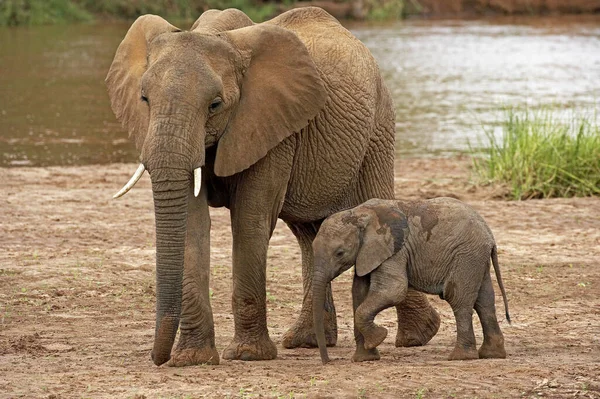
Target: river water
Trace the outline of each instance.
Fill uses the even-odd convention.
[[[572,109],[589,114],[598,110],[600,90],[600,17],[520,18],[462,21],[409,21],[383,25],[351,24],[348,28],[370,48],[378,61],[384,77],[394,97],[397,116],[397,152],[403,156],[421,156],[445,154],[466,149],[468,141],[475,143],[483,137],[483,128],[494,126],[503,116],[499,110],[505,106],[548,106],[562,111]],[[136,161],[137,153],[111,112],[104,79],[115,50],[128,28],[129,24],[103,24],[99,25],[74,25],[0,29],[0,166],[59,165]]]

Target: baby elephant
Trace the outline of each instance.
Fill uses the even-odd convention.
[[[324,335],[323,318],[326,288],[328,283],[343,272],[356,265],[353,285],[354,331],[357,348],[352,361],[378,360],[380,356],[376,348],[386,337],[388,330],[374,323],[375,316],[384,309],[400,304],[405,298],[409,289],[438,295],[450,304],[456,318],[457,342],[448,360],[463,360],[481,358],[505,358],[504,339],[496,318],[494,294],[489,265],[491,258],[499,286],[503,296],[507,320],[510,324],[506,295],[499,270],[496,245],[492,233],[482,217],[466,204],[451,198],[438,198],[430,200],[409,202],[394,200],[372,199],[352,209],[336,213],[324,221],[313,243],[314,255],[313,299],[314,326],[323,364],[329,361]],[[477,352],[472,323],[473,307],[480,318],[484,336],[483,344]]]

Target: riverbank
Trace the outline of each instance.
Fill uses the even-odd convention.
[[[279,221],[270,245],[267,274],[268,327],[279,351],[278,360],[266,362],[222,361],[220,366],[202,366],[179,369],[154,367],[149,357],[154,331],[154,237],[152,197],[148,175],[124,198],[112,201],[110,196],[128,180],[136,164],[121,164],[36,168],[0,168],[4,202],[0,210],[0,344],[0,397],[73,398],[77,397],[178,398],[218,397],[319,398],[363,398],[416,397],[429,398],[600,397],[597,351],[600,343],[596,328],[600,323],[598,288],[600,284],[600,197],[507,202],[496,198],[504,194],[502,187],[483,187],[473,184],[469,158],[402,159],[396,163],[396,195],[403,198],[426,198],[443,195],[454,196],[472,205],[486,218],[498,242],[502,273],[514,324],[508,326],[496,284],[497,312],[505,335],[508,359],[446,362],[455,334],[454,319],[448,305],[435,296],[428,296],[442,318],[440,332],[423,348],[394,348],[395,314],[388,309],[377,319],[391,331],[381,348],[382,358],[377,364],[354,364],[349,361],[353,351],[350,272],[333,283],[338,316],[339,344],[329,351],[334,363],[322,367],[316,349],[282,349],[280,339],[299,311],[302,295],[299,249],[290,231]],[[231,311],[231,237],[228,213],[222,209],[212,209],[211,285],[217,349],[221,352],[234,335]],[[481,328],[474,317],[477,340],[481,343]]]
[[[503,15],[593,14],[600,12],[600,0],[337,0],[264,1],[256,0],[191,0],[169,1],[138,0],[134,2],[126,0],[6,0],[0,3],[0,26],[33,25],[80,22],[89,22],[95,20],[134,20],[137,16],[149,13],[160,15],[166,18],[180,20],[193,20],[205,10],[213,8],[237,8],[242,10],[258,23],[295,7],[320,6],[339,19],[370,20],[393,20],[405,18],[466,18]]]
[[[461,17],[477,15],[536,15],[559,14],[591,14],[600,12],[600,1],[596,0],[420,0],[416,1],[407,1],[408,11],[413,14],[431,16],[444,16]]]

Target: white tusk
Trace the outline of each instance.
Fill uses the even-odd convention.
[[[113,197],[113,199],[119,198],[120,197],[127,193],[130,189],[134,187],[135,185],[139,180],[143,174],[145,170],[144,164],[140,164],[132,177],[122,189],[116,193]]]
[[[199,195],[201,187],[202,180],[201,173],[201,167],[197,167],[199,168],[194,169],[194,196],[196,197]]]

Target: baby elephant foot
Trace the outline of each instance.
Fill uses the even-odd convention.
[[[380,356],[379,351],[375,348],[366,350],[363,345],[357,345],[356,350],[352,358],[352,362],[375,361],[380,360]]]
[[[219,354],[215,347],[206,347],[202,348],[189,348],[179,349],[172,353],[171,359],[167,362],[167,366],[174,367],[183,367],[204,364],[219,365]]]
[[[229,345],[223,352],[223,359],[230,360],[242,360],[246,361],[263,360],[268,360],[275,359],[277,355],[277,350],[275,345],[266,334],[258,339],[249,340],[251,339],[243,340],[234,337],[233,341]]]
[[[479,359],[479,355],[475,347],[466,349],[458,346],[456,346],[448,358],[448,360],[452,361],[457,360],[470,360]]]
[[[504,340],[502,336],[501,336],[488,339],[484,339],[484,341],[478,352],[480,359],[497,358],[501,358],[502,359],[506,358],[506,352],[504,346]]]
[[[386,337],[388,332],[386,328],[379,326],[377,326],[367,332],[366,335],[363,331],[364,341],[364,345],[367,350],[376,348],[378,346],[383,342]]]

